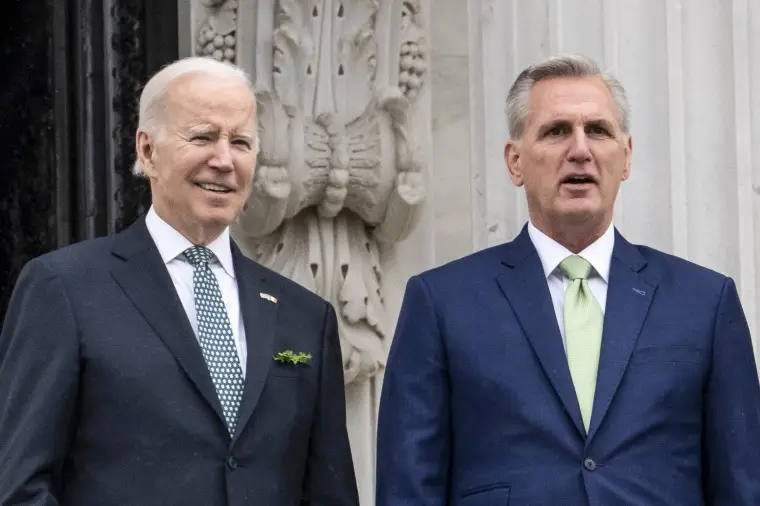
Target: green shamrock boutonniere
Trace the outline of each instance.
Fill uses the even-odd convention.
[[[299,364],[308,364],[312,357],[312,354],[302,353],[296,353],[291,350],[286,350],[278,353],[273,357],[275,361],[283,363],[290,363],[295,365]]]

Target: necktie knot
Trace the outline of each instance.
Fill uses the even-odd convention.
[[[188,261],[190,263],[195,267],[203,266],[207,265],[214,256],[213,252],[208,248],[201,246],[192,246],[184,251],[183,254]]]
[[[573,255],[564,259],[559,266],[564,275],[568,277],[571,280],[575,280],[579,279],[584,280],[589,277],[591,269],[591,264],[581,256]]]

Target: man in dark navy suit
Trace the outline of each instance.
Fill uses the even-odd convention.
[[[229,227],[242,210],[251,189],[258,146],[255,97],[248,76],[239,68],[204,58],[188,58],[166,67],[148,82],[141,97],[135,171],[150,180],[153,202],[149,213],[123,233],[71,246],[35,259],[25,267],[14,290],[0,338],[0,505],[144,506],[195,505],[358,506],[358,499],[346,428],[342,369],[335,312],[328,303],[296,284],[244,257],[230,238]]]
[[[384,380],[379,419],[377,506],[697,506],[760,506],[760,389],[750,336],[733,279],[677,258],[627,241],[612,226],[614,203],[621,183],[630,176],[631,144],[628,101],[621,83],[583,56],[560,56],[533,65],[519,75],[508,96],[507,112],[511,137],[504,152],[512,183],[525,188],[530,221],[513,242],[493,247],[412,278],[408,284]]]

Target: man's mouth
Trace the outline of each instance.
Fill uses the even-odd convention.
[[[590,176],[586,175],[572,175],[566,177],[562,180],[562,184],[575,185],[595,184],[596,182],[594,178]]]
[[[229,193],[233,191],[233,190],[225,186],[217,184],[211,183],[194,183],[199,187],[205,190],[211,191],[217,193]]]

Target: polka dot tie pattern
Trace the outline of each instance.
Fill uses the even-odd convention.
[[[198,334],[203,354],[219,399],[228,428],[231,436],[235,432],[239,408],[242,398],[244,383],[241,367],[228,315],[217,280],[208,263],[215,258],[214,254],[205,247],[195,246],[185,250],[184,256],[194,268],[193,279],[194,298],[198,324]]]

